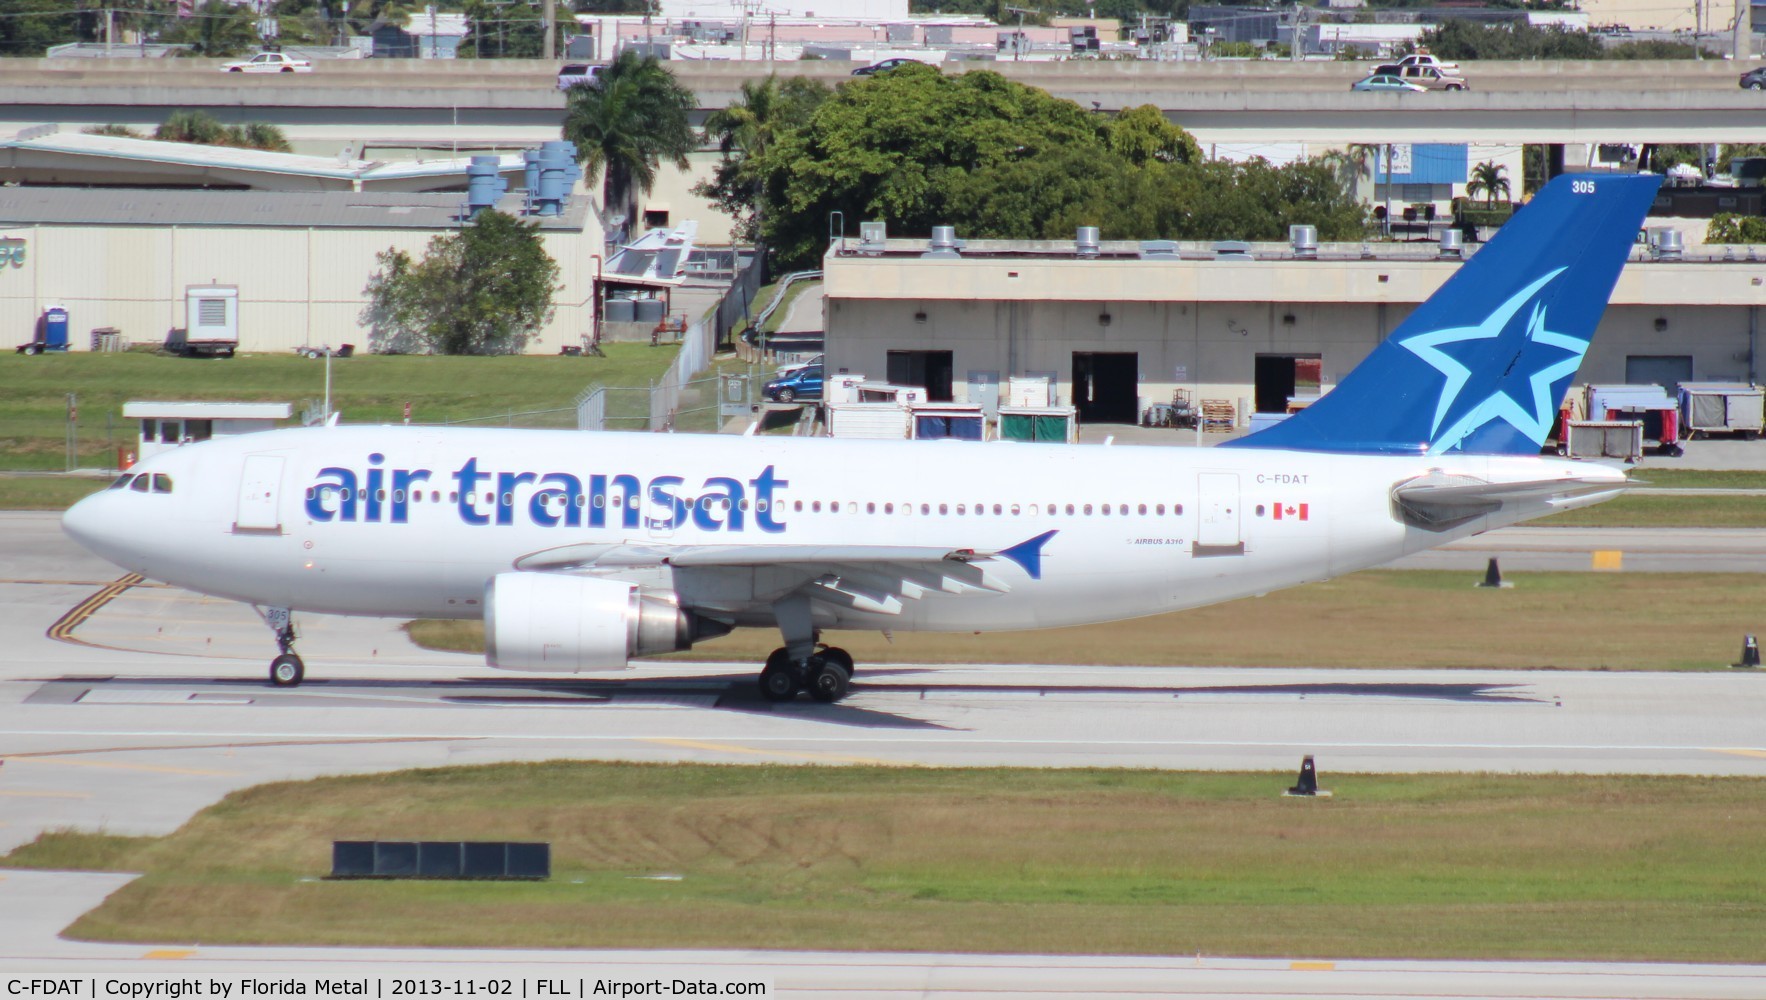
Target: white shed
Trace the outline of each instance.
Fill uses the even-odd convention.
[[[188,443],[273,429],[292,415],[292,403],[279,403],[130,401],[123,404],[124,419],[140,420],[140,434],[136,460],[143,460],[168,449]]]

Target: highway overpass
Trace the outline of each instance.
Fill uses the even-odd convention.
[[[1469,92],[1412,94],[1352,93],[1347,85],[1372,67],[1368,62],[1088,62],[1059,63],[952,63],[946,70],[991,69],[1103,112],[1152,102],[1205,144],[1395,142],[1546,143],[1641,142],[1766,142],[1766,94],[1737,87],[1740,68],[1725,61],[1466,63]],[[449,147],[527,144],[556,137],[565,101],[553,86],[558,62],[515,60],[460,61],[380,60],[322,62],[312,74],[248,76],[218,72],[216,60],[0,60],[0,129],[52,123],[74,128],[107,123],[153,126],[181,107],[206,110],[225,121],[264,121],[280,125],[304,152],[362,143]],[[849,62],[674,62],[671,67],[699,97],[702,112],[729,104],[743,83],[775,70],[836,82],[851,79]]]

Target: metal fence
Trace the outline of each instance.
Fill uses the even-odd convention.
[[[442,426],[469,426],[568,429],[578,425],[577,420],[578,406],[571,407],[518,411],[510,409],[501,414],[490,414],[476,417],[456,419],[442,422]]]
[[[579,395],[572,410],[577,428],[585,430],[617,429],[661,431],[674,429],[717,430],[725,387],[718,376],[694,378],[711,366],[716,347],[739,323],[744,322],[762,278],[762,254],[756,253],[741,270],[713,313],[692,323],[683,334],[679,353],[664,374],[647,387],[590,386]]]
[[[756,294],[763,282],[764,249],[758,247],[754,255],[736,276],[730,288],[719,302],[714,321],[714,344],[729,340],[733,332],[743,325],[753,305]]]

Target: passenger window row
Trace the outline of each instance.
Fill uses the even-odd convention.
[[[867,502],[862,505],[864,514],[933,516],[934,511],[943,516],[962,516],[1094,516],[1129,516],[1130,504],[1014,504],[918,503],[892,503]],[[726,497],[702,498],[677,498],[685,510],[703,509],[728,511],[732,509],[766,511],[769,505],[764,500],[752,504],[746,499],[734,503]],[[857,501],[807,501],[791,501],[792,512],[830,513],[860,514],[861,506]],[[326,499],[349,499],[350,490],[332,485],[307,489],[308,500],[322,493]],[[1132,507],[1139,516],[1167,516],[1168,505],[1141,503]],[[624,496],[615,494],[609,497],[594,495],[592,506],[618,508],[624,507]],[[566,494],[552,489],[546,503],[558,507],[566,506]],[[1169,505],[1169,515],[1181,516],[1185,509],[1180,502]],[[573,504],[579,508],[590,505],[590,498],[578,493]],[[500,497],[503,507],[512,506],[516,500],[512,493],[505,493]],[[370,492],[365,488],[353,490],[356,500],[367,500]],[[404,490],[393,490],[392,499],[396,504],[405,502]],[[411,491],[410,500],[417,502],[424,501],[425,491]],[[476,506],[482,495],[468,494],[465,502],[470,506]],[[440,491],[429,491],[429,503],[441,502]],[[386,501],[387,490],[375,490],[375,500]],[[457,490],[447,493],[448,503],[458,502]],[[482,499],[494,500],[495,494],[483,494]],[[118,488],[127,482],[125,478],[111,488]]]

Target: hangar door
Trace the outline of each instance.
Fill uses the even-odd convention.
[[[1123,423],[1134,424],[1139,422],[1138,369],[1138,354],[1133,352],[1074,352],[1072,358],[1073,403],[1077,409],[1078,420],[1082,423]]]
[[[930,402],[953,402],[953,351],[920,350],[892,351],[886,352],[887,382],[896,385],[920,386],[926,388],[926,400]]]
[[[1693,376],[1693,358],[1688,355],[1662,356],[1640,355],[1627,355],[1626,360],[1626,383],[1634,385],[1656,384],[1664,387],[1671,393],[1675,392],[1681,382],[1691,380]]]

